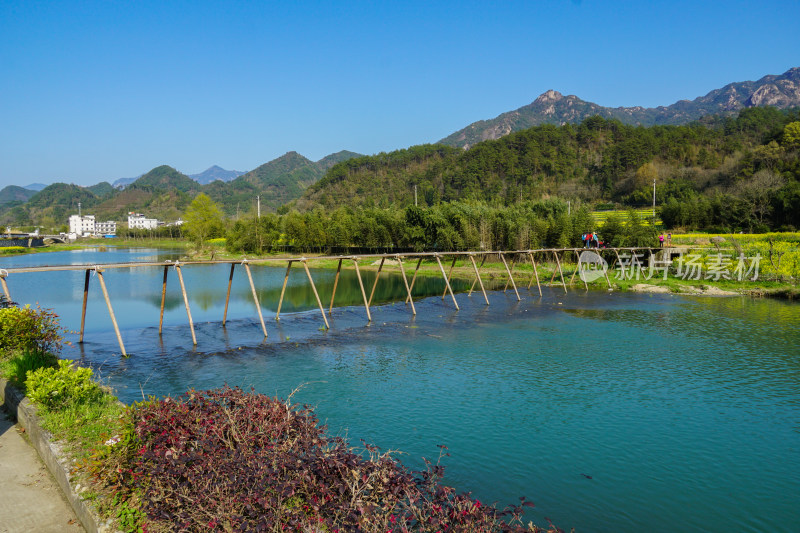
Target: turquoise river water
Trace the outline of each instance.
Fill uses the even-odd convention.
[[[782,301],[638,294],[544,288],[544,296],[523,290],[521,303],[510,292],[492,291],[488,307],[480,294],[457,294],[460,311],[441,298],[442,280],[425,279],[418,283],[420,294],[433,295],[416,300],[417,317],[402,303],[404,287],[396,273],[380,278],[372,324],[368,326],[355,279],[348,273],[340,281],[330,330],[326,331],[302,269],[293,270],[280,322],[273,320],[285,268],[252,267],[270,337],[263,339],[245,273],[237,268],[226,329],[220,326],[228,277],[228,266],[184,267],[184,273],[199,344],[193,348],[176,276],[170,273],[164,334],[157,335],[162,272],[159,268],[108,270],[105,277],[130,358],[121,358],[97,281],[91,280],[85,344],[65,347],[63,355],[93,367],[128,403],[148,395],[177,395],[188,389],[238,385],[285,397],[302,384],[294,399],[313,406],[332,431],[406,453],[401,459],[414,468],[438,456],[438,443],[448,446],[451,456],[445,459],[447,482],[488,502],[511,503],[523,494],[537,505],[527,517],[543,526],[548,518],[563,529],[581,532],[698,531],[800,531],[800,306]],[[12,274],[8,281],[13,300],[53,308],[71,331],[79,329],[83,272]],[[162,250],[107,249],[0,258],[0,268],[45,264],[86,264],[172,259],[174,254]],[[312,271],[325,307],[329,303],[334,272]],[[364,273],[368,291],[375,274]]]

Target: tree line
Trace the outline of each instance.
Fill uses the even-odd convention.
[[[510,206],[494,206],[474,201],[442,202],[432,207],[410,206],[405,208],[385,209],[370,207],[342,207],[331,210],[320,208],[305,212],[293,210],[282,214],[270,213],[260,216],[249,216],[226,225],[221,212],[210,199],[198,197],[187,212],[183,232],[199,245],[213,237],[225,237],[227,250],[234,253],[262,254],[277,251],[326,251],[350,248],[407,251],[508,250],[581,246],[581,234],[599,229],[586,205],[573,209],[563,200],[524,201]],[[624,220],[611,216],[606,222],[600,237],[608,246],[654,246],[658,241],[655,227],[632,210]]]
[[[482,142],[465,151],[442,145],[415,146],[408,149],[351,159],[335,165],[292,206],[304,212],[321,207],[330,210],[341,206],[388,208],[417,204],[434,207],[441,203],[471,201],[506,207],[531,199],[555,197],[591,204],[609,203],[627,206],[650,205],[655,184],[657,203],[665,207],[662,218],[669,227],[755,231],[800,227],[800,111],[783,111],[767,107],[742,110],[737,117],[710,117],[685,126],[636,127],[595,116],[577,125],[544,125],[517,132],[497,140]]]

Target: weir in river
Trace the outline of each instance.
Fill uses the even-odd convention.
[[[593,279],[604,277],[609,289],[612,285],[607,275],[608,265],[603,254],[612,258],[612,264],[628,265],[631,277],[635,268],[645,268],[640,260],[646,256],[649,267],[668,265],[676,251],[672,249],[631,247],[633,248],[551,248],[509,251],[475,251],[317,256],[314,260],[338,260],[331,297],[327,313],[332,314],[343,263],[352,261],[368,323],[372,321],[370,309],[380,276],[386,263],[396,264],[403,279],[405,290],[405,303],[409,304],[411,313],[416,315],[413,297],[413,290],[423,260],[435,260],[445,284],[442,301],[449,293],[456,311],[459,306],[451,285],[453,271],[459,258],[469,258],[475,278],[468,292],[470,297],[478,285],[486,305],[491,305],[480,272],[488,258],[496,256],[502,264],[507,276],[503,292],[512,288],[518,301],[522,299],[514,275],[514,268],[522,262],[532,264],[532,274],[527,283],[528,291],[536,281],[539,298],[542,294],[536,258],[540,261],[553,257],[555,266],[549,283],[553,284],[557,275],[566,294],[567,288],[562,263],[567,254],[574,254],[577,259],[569,283],[583,270],[588,273],[594,266]],[[122,354],[127,355],[104,276],[105,270],[163,267],[159,321],[159,336],[162,332],[169,270],[173,269],[177,275],[194,346],[197,342],[188,295],[182,272],[184,266],[229,264],[230,268],[222,323],[225,327],[233,279],[236,265],[243,267],[246,272],[264,339],[269,337],[251,270],[251,265],[273,265],[283,263],[287,265],[275,318],[280,321],[280,313],[293,264],[298,263],[302,266],[319,308],[325,329],[330,328],[325,309],[308,266],[309,258],[302,257],[198,261],[133,262],[92,265],[71,265],[27,267],[0,269],[0,285],[7,300],[11,301],[8,277],[16,274],[73,270],[85,270],[79,343],[83,343],[90,280],[93,274],[97,277]],[[359,261],[380,262],[368,297],[361,275]],[[403,260],[417,260],[410,282]],[[584,287],[588,290],[587,276],[580,274]],[[445,269],[443,258],[451,258],[449,269]],[[621,277],[626,277],[627,267],[620,269]]]

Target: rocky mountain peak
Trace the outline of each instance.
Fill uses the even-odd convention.
[[[563,98],[562,93],[551,89],[541,94],[534,102],[534,104],[547,104],[555,102]]]

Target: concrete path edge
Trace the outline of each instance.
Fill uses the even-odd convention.
[[[88,533],[103,533],[110,530],[108,524],[104,523],[90,505],[79,496],[72,485],[69,464],[60,452],[57,444],[51,441],[49,433],[42,429],[35,408],[18,388],[0,377],[0,399],[4,402],[6,407],[24,429],[35,449],[50,472],[83,526]]]

